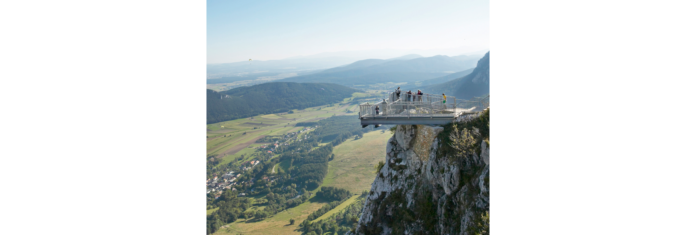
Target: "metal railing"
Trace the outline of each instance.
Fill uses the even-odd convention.
[[[397,102],[395,101],[400,100],[403,102],[426,103],[440,103],[444,100],[442,95],[427,94],[419,95],[413,94],[409,96],[409,95],[402,91],[400,96],[397,96],[394,92],[390,92],[387,96],[386,101],[391,103],[392,102]],[[456,103],[456,97],[448,97],[448,103]]]
[[[451,118],[457,117],[463,111],[460,107],[465,107],[477,109],[482,104],[481,100],[467,101],[464,103],[458,103],[455,97],[447,97],[446,103],[441,95],[425,94],[420,96],[416,95],[409,96],[402,92],[400,96],[396,96],[395,92],[390,92],[384,100],[375,104],[366,103],[360,104],[360,118],[384,118],[397,117],[401,118],[405,117],[410,118],[410,117]]]

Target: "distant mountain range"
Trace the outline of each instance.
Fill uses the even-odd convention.
[[[418,55],[408,55],[387,60],[375,59],[361,60],[347,65],[324,70],[316,73],[282,79],[277,81],[286,82],[308,82],[317,83],[321,82],[345,85],[371,85],[371,84],[392,82],[397,83],[406,82],[411,83],[419,81],[423,81],[444,76],[457,71],[462,71],[473,67],[473,58],[465,56],[458,56],[452,57],[444,56],[422,57]]]
[[[454,73],[444,76],[427,80],[423,81],[420,82],[418,86],[422,87],[425,86],[437,84],[442,83],[463,77],[473,72],[474,68],[471,68],[466,70]]]
[[[469,99],[486,95],[490,93],[490,65],[489,56],[490,52],[488,52],[479,60],[475,69],[468,75],[449,81],[443,83],[426,86],[421,89],[424,93],[439,94],[444,93],[449,96],[454,96],[458,99]]]
[[[353,93],[359,91],[355,89],[335,84],[319,83],[302,83],[280,82],[274,82],[245,87],[235,88],[227,91],[219,92],[207,89],[207,124],[264,114],[284,112],[294,109],[303,109],[309,107],[318,106],[341,101],[345,98],[351,97]]]
[[[423,58],[423,56],[415,54],[410,54],[406,55],[390,59],[386,59],[389,60],[407,60],[419,58]]]
[[[477,62],[481,57],[482,56],[476,56],[458,55],[460,56],[455,56],[451,57],[451,58],[465,62],[468,67],[473,68],[476,66]]]
[[[423,57],[416,55],[408,55],[387,60],[376,59],[362,60],[350,64],[313,73],[247,87],[241,87],[221,92],[207,90],[207,122],[212,123],[263,114],[283,112],[293,109],[300,109],[337,102],[349,97],[357,90],[343,85],[370,84],[389,82],[407,82],[412,83],[419,82],[419,86],[404,86],[405,90],[412,90],[421,89],[424,93],[438,94],[445,93],[458,99],[468,99],[489,94],[490,90],[490,53],[486,53],[484,57],[478,60],[476,67],[471,69],[464,68],[470,57],[451,57],[445,56]],[[454,73],[444,71],[459,71]]]
[[[320,70],[339,66],[351,63],[357,60],[353,58],[335,57],[331,57],[327,58],[298,58],[278,60],[259,61],[255,60],[238,62],[217,64],[207,64],[207,79],[224,78],[255,75],[252,73],[266,73],[272,75],[283,73],[303,71]]]

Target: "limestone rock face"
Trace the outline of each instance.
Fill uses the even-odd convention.
[[[411,139],[412,140],[415,136],[417,127],[412,125],[399,125],[398,127],[397,125],[397,130],[394,136],[396,139],[397,143],[401,146],[410,146]]]
[[[487,225],[489,202],[489,149],[485,141],[481,142],[480,152],[463,153],[449,152],[453,148],[447,148],[446,141],[437,136],[446,129],[439,126],[411,125],[399,125],[393,137],[388,140],[385,163],[373,182],[371,190],[365,202],[356,230],[346,234],[474,234],[489,229],[480,227],[482,223]]]
[[[482,141],[481,146],[481,156],[483,160],[486,164],[490,164],[489,161],[489,149],[487,147],[487,143],[484,141]]]

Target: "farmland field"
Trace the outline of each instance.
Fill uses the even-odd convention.
[[[224,226],[214,234],[218,235],[233,234],[276,234],[301,234],[301,232],[295,230],[299,229],[299,224],[306,219],[308,215],[327,204],[326,202],[316,201],[314,196],[307,201],[297,206],[278,213],[269,218],[260,221],[240,219]],[[292,225],[288,224],[290,219],[295,219],[295,223]],[[313,196],[320,189],[318,188],[311,191]]]
[[[206,125],[207,133],[207,155],[222,158],[236,154],[254,143],[257,139],[262,138],[267,135],[280,135],[299,130],[302,127],[294,127],[297,122],[313,122],[333,116],[352,115],[358,115],[355,112],[347,113],[345,109],[357,110],[357,105],[351,103],[354,99],[379,96],[375,93],[355,92],[351,98],[346,98],[343,102],[320,106],[307,108],[302,110],[293,110],[293,113],[288,113],[268,114],[216,123]]]
[[[335,147],[333,151],[335,158],[329,162],[329,171],[323,182],[322,186],[328,186],[346,189],[355,194],[361,194],[365,189],[369,191],[375,176],[374,167],[380,160],[384,160],[386,155],[386,146],[387,140],[393,135],[388,131],[375,131],[364,134],[363,138],[356,140],[350,139]]]
[[[300,122],[313,122],[333,116],[352,115],[357,115],[357,102],[363,102],[365,98],[376,98],[374,93],[354,93],[352,98],[347,98],[343,102],[297,110],[291,112],[272,114],[268,114],[216,123],[207,125],[207,156],[219,159],[218,166],[234,161],[246,162],[252,159],[257,147],[271,143],[264,143],[266,136],[277,136],[299,131],[306,127],[294,125]],[[353,194],[359,194],[365,190],[369,190],[375,176],[373,166],[385,157],[386,140],[392,135],[388,132],[374,131],[363,134],[363,138],[356,140],[351,138],[339,145],[334,147],[335,158],[329,162],[328,173],[321,186],[330,186],[349,190]],[[220,228],[215,234],[300,234],[298,225],[310,214],[328,203],[311,196],[309,200],[295,207],[287,209],[260,221],[252,219],[248,221],[243,218]],[[359,196],[355,195],[321,218],[327,217],[347,206]],[[281,161],[275,165],[274,171],[282,170],[287,171],[293,167],[289,161]],[[252,211],[263,210],[263,205],[247,209]],[[295,225],[288,224],[291,218],[295,220]],[[207,214],[214,212],[217,208],[207,210]],[[257,195],[254,199],[262,199],[264,195]],[[303,132],[297,136],[299,138],[308,132]],[[313,195],[321,188],[312,190]],[[328,143],[319,143],[320,147]],[[354,112],[345,112],[349,110]]]
[[[339,109],[335,107],[348,106],[344,104],[338,103],[331,107],[326,105],[322,106],[309,108],[302,110],[294,110],[292,114],[286,113],[261,115],[253,117],[222,122],[207,125],[207,155],[223,159],[221,164],[226,163],[237,157],[239,157],[246,148],[252,145],[259,139],[269,135],[281,135],[299,130],[303,127],[296,127],[295,124],[301,122],[316,121],[333,116],[348,115],[357,115],[354,113],[346,113],[344,109]]]

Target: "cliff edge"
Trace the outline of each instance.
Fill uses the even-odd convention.
[[[387,144],[387,152],[384,166],[380,163],[377,175],[363,206],[363,210],[356,229],[346,234],[488,234],[489,214],[489,109],[466,118],[459,122],[442,126],[408,125],[399,125]]]

